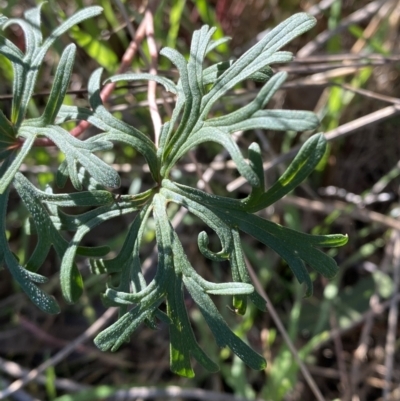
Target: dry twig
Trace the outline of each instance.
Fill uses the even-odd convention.
[[[369,223],[376,223],[386,227],[398,230],[400,229],[400,221],[396,219],[377,212],[366,209],[361,209],[341,201],[335,201],[331,202],[305,199],[300,197],[292,196],[288,196],[280,200],[284,203],[294,205],[302,209],[325,214],[329,214],[336,211],[340,211],[344,214],[348,214],[351,218]]]
[[[376,124],[400,113],[400,105],[392,105],[394,106],[389,106],[344,124],[326,133],[325,137],[328,142],[339,139],[356,132],[363,128]],[[280,156],[269,162],[263,163],[264,172],[266,172],[277,165],[294,157],[302,145],[299,145],[294,147],[288,152]],[[239,177],[227,185],[227,190],[231,192],[237,189],[246,183],[246,179]]]
[[[62,348],[69,344],[69,341],[57,338],[51,335],[41,328],[39,327],[33,322],[22,316],[19,316],[18,321],[19,319],[20,326],[30,333],[33,337],[45,343],[57,348]],[[102,352],[96,348],[81,344],[76,347],[74,351],[85,355],[89,357],[95,357],[99,359],[103,363],[112,366],[121,368],[125,368],[132,367],[133,364],[131,362],[122,360],[121,358],[113,354],[109,354]]]
[[[343,343],[341,337],[337,335],[333,337],[333,341],[335,349],[335,353],[337,361],[341,386],[343,393],[342,401],[350,401],[351,393],[351,388],[345,361],[344,356]],[[331,328],[336,331],[339,327],[335,310],[331,306],[329,315]]]
[[[332,30],[327,30],[323,32],[318,35],[310,42],[297,52],[297,57],[301,58],[306,57],[310,55],[316,51],[331,38],[345,29],[349,26],[363,21],[375,15],[382,5],[383,5],[389,0],[377,0],[369,3],[365,6],[359,9],[350,15],[346,18],[344,18],[336,28]]]
[[[126,401],[130,400],[162,398],[164,400],[173,399],[171,400],[183,399],[205,401],[248,401],[244,398],[235,396],[230,394],[212,391],[209,391],[197,388],[192,389],[188,388],[184,388],[177,386],[168,386],[164,388],[144,387],[137,387],[126,390],[120,390],[108,399],[111,401]],[[263,400],[257,399],[254,401],[261,401]]]
[[[23,378],[27,376],[30,371],[23,368],[17,363],[0,358],[0,370],[10,376],[14,378]],[[69,392],[74,392],[84,390],[91,387],[83,385],[71,380],[67,379],[62,379],[54,378],[54,386],[58,389],[65,390]],[[40,374],[33,380],[36,382],[41,384],[45,384],[48,380],[45,375]]]
[[[295,347],[278,314],[269,298],[255,273],[253,268],[249,260],[245,257],[247,267],[249,271],[250,275],[256,289],[266,302],[266,306],[268,311],[277,327],[278,330],[297,363],[307,383],[314,395],[318,401],[325,401],[325,400],[315,381],[311,375],[307,367],[301,359],[298,352]]]
[[[8,397],[25,386],[30,382],[34,380],[48,368],[57,364],[66,358],[70,354],[80,345],[97,334],[97,332],[117,313],[117,308],[110,308],[101,316],[82,334],[62,349],[56,354],[41,364],[36,368],[32,370],[24,377],[15,381],[5,389],[0,391],[0,400]]]
[[[131,64],[133,59],[146,35],[146,26],[147,22],[145,17],[135,32],[134,40],[132,40],[130,44],[126,50],[121,60],[121,62],[117,72],[119,74],[127,71]],[[115,88],[116,83],[107,83],[103,88],[100,94],[102,101],[105,103]],[[81,121],[75,128],[70,131],[70,134],[75,137],[79,136],[91,125],[86,121]],[[35,141],[35,146],[53,146],[54,144],[51,140],[44,138],[40,138]],[[149,3],[149,9],[153,9],[158,1],[154,0]]]
[[[385,354],[385,365],[386,369],[385,380],[385,385],[383,391],[383,397],[384,401],[388,401],[389,399],[392,388],[392,376],[394,364],[394,356],[396,345],[396,336],[398,320],[398,302],[395,296],[400,288],[400,230],[394,233],[395,242],[393,252],[393,293],[390,304],[388,320],[388,327],[386,339]]]
[[[148,85],[148,101],[150,113],[151,118],[153,123],[155,144],[158,148],[159,138],[162,122],[158,109],[156,99],[156,94],[157,82],[149,80]],[[146,29],[146,34],[151,60],[150,70],[150,74],[157,75],[158,56],[156,43],[154,37],[154,27],[153,14],[151,10],[147,9],[145,13]]]

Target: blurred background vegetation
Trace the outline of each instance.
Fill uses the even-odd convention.
[[[75,42],[79,47],[67,102],[77,105],[87,105],[86,88],[90,74],[99,66],[105,68],[104,77],[117,73],[126,50],[135,39],[139,47],[128,69],[135,71],[147,71],[156,65],[160,73],[175,78],[177,73],[165,58],[155,59],[145,35],[140,35],[146,9],[154,17],[154,36],[157,47],[170,46],[187,55],[192,32],[205,24],[218,27],[215,37],[232,36],[230,44],[221,46],[209,56],[209,63],[236,57],[248,49],[262,33],[296,12],[307,11],[317,18],[317,26],[289,46],[297,57],[291,64],[273,68],[290,72],[288,81],[268,107],[314,110],[321,119],[321,131],[325,131],[330,144],[326,156],[311,177],[291,195],[264,211],[263,216],[292,228],[311,233],[348,233],[348,246],[330,251],[339,264],[340,272],[331,282],[314,275],[314,296],[304,299],[304,288],[298,284],[285,263],[275,254],[249,237],[242,236],[247,257],[270,301],[268,314],[250,308],[242,318],[229,309],[230,299],[220,297],[215,301],[232,328],[268,359],[267,369],[261,372],[252,371],[226,349],[219,349],[188,297],[187,303],[199,343],[221,365],[221,372],[210,375],[197,365],[195,379],[181,378],[170,373],[168,331],[162,323],[156,331],[144,326],[136,331],[130,342],[115,354],[102,353],[85,337],[78,337],[105,312],[99,295],[104,289],[105,277],[89,275],[86,259],[78,262],[85,276],[85,294],[77,305],[62,304],[62,312],[56,316],[46,315],[37,309],[17,287],[6,270],[0,271],[0,390],[43,363],[50,361],[42,373],[8,398],[14,400],[133,400],[137,399],[311,401],[316,399],[350,401],[400,400],[400,329],[397,321],[400,296],[400,208],[399,204],[400,148],[398,128],[400,121],[399,33],[400,1],[328,0],[319,1],[265,0],[117,0],[51,0],[42,8],[45,35],[69,15],[87,5],[97,4],[105,8],[102,17],[86,21],[62,37],[46,58],[29,112],[32,117],[39,116],[49,91],[59,55],[68,43]],[[178,181],[226,196],[245,197],[249,189],[237,179],[236,171],[218,146],[210,144],[191,153],[172,174]],[[262,147],[268,185],[276,179],[297,148],[311,133],[258,131],[236,136],[243,149],[256,139]],[[147,84],[131,84],[116,89],[108,99],[107,106],[119,117],[153,136],[147,97]],[[119,193],[135,193],[150,186],[151,180],[140,155],[127,146],[118,145],[102,157],[121,173],[122,183]],[[186,214],[179,230],[186,251],[204,276],[217,281],[228,279],[226,266],[199,258],[195,237],[202,229],[200,221]],[[8,235],[14,251],[23,262],[34,247],[35,239],[27,235],[27,214],[12,191],[7,219]],[[41,188],[54,183],[54,174],[62,156],[52,147],[33,149],[21,170]],[[110,245],[116,250],[121,244],[130,221],[125,218],[102,225],[86,238],[86,245]],[[12,68],[0,55],[0,105],[7,115],[11,105]],[[259,84],[247,81],[231,93],[214,113],[221,114],[238,106],[237,93],[244,93],[240,101],[253,98]],[[42,268],[41,273],[51,278],[46,288],[62,302],[57,277],[59,261],[54,253]],[[7,16],[21,17],[24,11],[36,5],[34,0],[0,0],[0,11]],[[143,258],[149,277],[155,269],[154,231],[150,226],[145,235]],[[157,88],[159,111],[163,120],[168,119],[174,98]],[[17,25],[7,29],[7,36],[23,50],[25,40]],[[297,356],[305,363],[302,372],[291,351],[288,337],[295,346]],[[51,357],[69,346],[71,352],[56,362]],[[82,137],[89,137],[93,132],[89,128]]]

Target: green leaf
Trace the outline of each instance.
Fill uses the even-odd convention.
[[[109,246],[86,247],[85,247],[81,246],[77,248],[77,254],[81,256],[94,257],[103,257],[107,255],[110,251],[111,250]]]
[[[109,273],[108,274],[120,272],[126,269],[132,269],[131,273],[136,276],[141,274],[139,252],[141,239],[147,220],[152,209],[147,203],[133,221],[121,249],[119,253],[115,258],[106,260],[91,260],[91,267],[93,272],[99,274]],[[143,283],[140,278],[137,280],[142,282],[137,287],[143,290]],[[136,287],[137,292],[140,290]],[[132,248],[132,243],[135,246]]]
[[[11,120],[18,128],[25,116],[29,101],[32,95],[40,66],[48,49],[58,37],[64,33],[74,25],[101,12],[101,7],[90,7],[77,13],[66,21],[59,27],[42,43],[42,35],[40,29],[40,6],[26,12],[25,15],[26,21],[21,19],[8,19],[2,26],[3,29],[12,24],[18,24],[24,32],[26,53],[24,54],[9,41],[0,36],[0,52],[10,59],[14,68],[13,96]]]
[[[173,165],[177,160],[177,154],[189,136],[193,133],[197,131],[197,127],[201,127],[202,123],[200,118],[201,102],[204,92],[202,64],[206,53],[208,44],[215,29],[205,26],[194,33],[190,51],[191,55],[188,62],[177,51],[167,48],[162,49],[161,54],[169,58],[178,68],[180,75],[180,86],[183,92],[178,95],[178,103],[177,108],[179,113],[184,101],[184,111],[177,131],[169,136],[164,148],[162,158],[165,164],[161,169],[161,176],[165,177],[169,172]],[[172,116],[176,119],[176,114]]]
[[[275,251],[285,260],[293,271],[300,283],[306,282],[307,288],[307,295],[312,295],[312,284],[304,265],[304,262],[326,277],[331,279],[336,275],[338,268],[336,262],[330,257],[324,253],[313,247],[316,246],[329,246],[331,242],[336,246],[345,244],[347,241],[347,236],[335,235],[333,239],[329,236],[314,236],[297,232],[251,214],[240,211],[236,211],[234,215],[220,209],[220,214],[224,213],[226,219],[243,231],[251,235],[261,242]]]
[[[56,184],[59,188],[63,188],[68,180],[69,177],[68,172],[68,165],[66,160],[64,160],[59,166],[57,170],[56,177]]]
[[[13,126],[1,110],[0,111],[0,138],[2,146],[9,145],[15,143],[16,132],[15,131]],[[2,144],[4,143],[5,145]]]
[[[22,52],[14,43],[0,35],[0,54],[4,55],[7,58],[14,64],[22,64],[22,60],[24,56]],[[3,24],[0,29],[4,29],[4,19]]]
[[[0,27],[2,27],[4,23],[8,20],[8,18],[2,14],[0,14]]]
[[[21,288],[36,306],[43,311],[50,314],[56,314],[60,312],[60,309],[54,297],[45,293],[34,284],[34,282],[42,283],[44,278],[44,277],[28,271],[19,265],[12,253],[7,251],[5,254],[5,263],[13,277],[17,282]]]
[[[36,272],[44,262],[53,243],[55,247],[59,252],[59,256],[62,257],[66,247],[67,243],[55,228],[46,209],[41,203],[38,197],[36,188],[21,174],[17,172],[13,182],[14,186],[29,212],[33,220],[38,238],[36,246],[32,254],[27,263],[27,268],[31,271]]]
[[[43,37],[42,38],[41,27],[41,9],[44,4],[43,2],[36,7],[25,12],[24,15],[25,20],[29,23],[32,30],[33,38],[35,45],[36,49],[37,48],[41,45]]]
[[[261,110],[254,113],[252,117],[232,125],[226,127],[229,133],[240,131],[245,131],[253,129],[265,129],[283,131],[302,131],[315,129],[319,125],[319,121],[314,113],[305,111],[279,110]]]
[[[194,336],[186,310],[183,299],[183,287],[182,276],[178,274],[175,279],[169,282],[167,296],[167,313],[171,320],[169,327],[170,341],[170,352],[171,370],[176,373],[186,377],[193,377],[194,373],[191,367],[190,354],[203,366],[210,372],[217,372],[219,368],[205,353],[198,344]]]
[[[31,63],[41,43],[38,43],[39,34],[40,30],[35,24],[33,24],[26,20],[18,18],[11,18],[4,23],[2,27],[4,29],[14,24],[20,27],[24,34],[26,51],[24,56],[24,60],[27,64]]]
[[[226,43],[230,41],[232,39],[229,37],[221,37],[223,38],[218,38],[220,39],[210,41],[210,42],[207,47],[206,54],[210,53],[212,51],[221,45]]]
[[[287,78],[287,72],[279,72],[270,79],[261,89],[253,101],[235,111],[219,117],[211,118],[207,120],[207,125],[214,126],[229,126],[240,122],[253,116],[254,113],[262,109],[263,109]]]
[[[318,134],[313,136],[306,141],[288,168],[275,184],[263,194],[252,195],[243,201],[246,206],[246,210],[252,213],[265,208],[279,200],[303,182],[315,168],[325,153],[326,145],[326,140],[322,134]],[[261,174],[260,165],[258,165],[259,174]]]
[[[13,159],[10,165],[6,171],[1,178],[0,185],[0,194],[4,193],[7,188],[17,172],[23,161],[29,152],[36,138],[36,135],[31,135],[24,141],[21,148],[19,152]],[[13,156],[9,156],[10,158]]]
[[[8,197],[8,190],[0,195],[0,258],[5,264],[15,280],[17,281],[21,288],[27,295],[35,305],[45,312],[53,314],[59,313],[59,306],[53,297],[45,293],[33,283],[42,283],[46,281],[45,277],[39,275],[29,271],[20,266],[14,255],[9,248],[6,236],[5,222]]]
[[[174,94],[177,94],[177,90],[176,86],[174,82],[167,78],[147,73],[139,73],[137,74],[127,73],[125,74],[116,75],[106,80],[105,82],[114,82],[112,83],[123,81],[136,81],[143,80],[154,81],[164,86],[166,90]]]
[[[212,259],[217,260],[226,259],[229,255],[231,253],[233,244],[231,235],[230,228],[222,219],[209,208],[205,207],[203,204],[193,197],[183,196],[176,191],[172,191],[165,185],[166,181],[163,181],[163,187],[160,192],[165,198],[185,207],[192,213],[198,217],[216,232],[221,242],[222,248],[218,253],[212,252],[206,248],[206,245],[202,239],[204,235],[200,233],[200,249],[204,255]],[[173,184],[171,188],[175,189],[176,188]]]
[[[251,235],[279,254],[288,264],[293,271],[300,283],[305,282],[307,286],[307,296],[312,294],[312,283],[305,267],[304,262],[326,277],[331,279],[337,272],[337,266],[334,260],[314,247],[335,246],[345,245],[348,236],[338,235],[315,236],[301,233],[284,227],[247,212],[244,204],[237,201],[205,193],[196,189],[172,183],[164,179],[163,186],[169,189],[162,193],[168,193],[169,198],[184,205],[190,205],[190,200],[209,209],[207,213],[213,212],[222,221],[233,229],[237,228]],[[176,195],[172,195],[169,191],[174,191]]]
[[[215,64],[207,68],[203,72],[203,85],[214,84],[223,73],[236,61],[231,60],[230,61],[226,61]],[[272,77],[273,73],[272,69],[268,66],[265,66],[258,71],[250,75],[248,78],[254,81],[264,83],[268,81]],[[291,60],[291,54],[290,57]]]
[[[15,147],[18,143],[16,139],[16,133],[10,121],[6,117],[0,109],[0,162],[10,156],[15,151]]]
[[[316,22],[315,18],[304,13],[300,13],[292,16],[272,30],[260,41],[243,55],[227,70],[223,73],[208,94],[204,97],[203,102],[207,115],[211,108],[212,104],[237,84],[267,65],[275,61],[279,62],[279,59],[275,60],[273,57],[274,53],[296,37],[310,29],[314,26]],[[285,51],[285,56],[281,59],[288,61],[288,55]]]
[[[132,334],[146,319],[150,318],[154,311],[162,302],[162,297],[160,296],[157,300],[156,296],[154,301],[142,304],[136,307],[119,318],[118,321],[103,331],[95,337],[94,342],[97,347],[103,351],[109,351],[107,350],[116,351],[125,342],[127,342]]]
[[[272,30],[258,43],[237,60],[218,63],[207,68],[203,66],[206,54],[225,42],[227,38],[211,40],[217,29],[205,26],[194,32],[188,60],[174,49],[165,48],[161,51],[177,68],[180,76],[176,83],[165,77],[146,73],[122,74],[109,78],[106,82],[153,80],[176,96],[176,104],[169,121],[162,125],[158,149],[148,134],[118,119],[105,108],[100,95],[102,69],[96,69],[88,82],[89,108],[63,104],[73,69],[75,45],[66,46],[58,64],[49,98],[41,118],[25,119],[40,69],[47,51],[57,38],[75,25],[100,13],[101,7],[90,7],[80,11],[63,23],[43,42],[40,11],[40,6],[25,12],[25,19],[7,19],[0,16],[1,28],[17,23],[25,35],[25,54],[4,37],[0,35],[0,53],[10,60],[13,70],[13,100],[10,118],[0,112],[0,227],[0,262],[6,266],[23,290],[40,309],[55,314],[59,309],[55,299],[37,287],[47,279],[37,273],[53,246],[61,261],[60,280],[62,294],[68,303],[76,302],[83,292],[83,280],[75,261],[76,254],[90,258],[92,274],[108,274],[106,291],[102,298],[105,306],[119,306],[119,319],[96,337],[95,343],[102,350],[117,350],[142,323],[155,330],[157,317],[169,327],[171,370],[183,376],[193,377],[192,356],[211,373],[219,368],[200,347],[193,332],[185,305],[185,287],[201,311],[219,346],[227,346],[252,369],[263,369],[266,361],[231,331],[209,295],[232,295],[234,312],[244,315],[249,300],[265,311],[265,301],[254,289],[241,245],[240,231],[245,232],[276,252],[286,261],[299,281],[306,284],[308,296],[312,290],[312,282],[307,270],[308,266],[330,279],[337,271],[336,262],[317,248],[343,246],[348,238],[342,235],[308,235],[281,226],[253,214],[285,196],[307,178],[324,155],[326,142],[322,134],[314,135],[306,142],[285,172],[270,189],[265,189],[262,154],[258,143],[250,144],[247,161],[232,136],[232,132],[259,129],[287,131],[314,130],[319,123],[317,117],[309,111],[265,110],[267,104],[288,76],[283,71],[274,75],[271,65],[292,60],[292,53],[280,50],[292,39],[314,26],[315,19],[303,13],[293,16]],[[239,172],[251,185],[252,191],[246,199],[235,199],[214,195],[170,181],[168,177],[178,161],[189,151],[206,142],[216,142],[228,152]],[[209,247],[208,229],[198,234],[198,249],[205,258],[231,266],[231,278],[215,283],[203,278],[198,272],[197,260],[189,261],[179,237],[169,218],[169,203],[185,208],[213,231],[219,245]],[[58,186],[63,187],[69,178],[79,192],[55,194],[49,186],[43,192],[17,171],[37,138],[45,136],[65,154],[65,160],[59,164],[56,180]],[[136,195],[115,195],[106,189],[120,186],[120,176],[96,154],[112,149],[115,141],[140,152],[148,164],[154,183],[145,182],[149,189]],[[31,218],[29,233],[37,236],[36,246],[22,267],[10,250],[7,240],[5,222],[9,189],[12,182]],[[108,246],[86,247],[80,245],[85,235],[105,221],[136,212],[119,253],[110,259],[103,258],[111,251]],[[222,116],[214,117],[209,115],[216,102],[237,84],[249,78],[264,84],[253,100]],[[114,50],[77,26],[71,34],[102,65],[113,70],[117,61]],[[155,237],[158,254],[157,270],[149,283],[145,280],[141,263],[141,243],[151,215],[155,225]],[[71,121],[85,121],[102,131],[83,141],[73,136],[60,125]],[[89,208],[78,214],[67,214],[63,208]],[[179,19],[183,2],[174,7]],[[64,237],[63,231],[71,232],[69,243]]]
[[[232,275],[235,281],[239,281],[244,283],[253,284],[249,274],[247,268],[242,248],[238,229],[233,228],[232,231],[232,235],[234,243],[234,252],[232,253],[231,260]],[[262,311],[266,311],[266,302],[262,296],[255,290],[248,297],[257,308]],[[242,297],[235,296],[233,299],[233,305],[235,309],[238,309],[238,314],[244,314],[246,309],[246,298]]]
[[[112,194],[110,192],[101,190],[97,191],[83,192],[67,194],[49,194],[40,190],[36,190],[40,199],[48,203],[54,204],[61,207],[93,206],[99,206],[108,204],[112,203],[114,199]]]
[[[223,347],[227,346],[241,359],[250,367],[256,370],[263,370],[266,366],[265,359],[255,352],[229,329],[226,323],[209,297],[197,283],[193,279],[184,277],[183,281],[193,299],[199,307],[201,312],[212,332],[219,346]]]
[[[100,207],[93,212],[87,215],[85,219],[80,222],[79,226],[66,251],[63,257],[60,270],[60,282],[63,295],[66,301],[70,303],[74,303],[80,295],[81,291],[80,287],[81,283],[80,279],[80,275],[73,262],[78,249],[78,246],[83,237],[92,229],[103,222],[108,220],[114,217],[134,212],[139,208],[133,201],[132,204],[113,204],[109,206],[104,206]]]
[[[229,153],[234,161],[240,174],[248,180],[250,184],[255,186],[258,185],[258,178],[252,169],[246,162],[243,157],[238,146],[231,136],[225,134],[222,130],[215,127],[206,127],[201,129],[191,136],[179,150],[173,160],[173,163],[181,157],[191,149],[200,144],[206,142],[215,142],[221,144]]]
[[[93,115],[94,118],[90,117],[87,120],[106,132],[98,137],[109,140],[120,141],[130,145],[140,152],[146,159],[155,182],[159,182],[159,165],[155,145],[150,139],[137,129],[119,120],[110,114],[103,105],[100,95],[100,82],[102,69],[97,69],[91,76],[88,87],[90,104],[94,112]]]
[[[59,62],[50,95],[41,119],[43,126],[53,124],[59,110],[65,97],[69,84],[72,72],[75,57],[76,49],[75,45],[71,44],[64,51]]]
[[[249,159],[251,168],[258,177],[259,184],[252,187],[251,193],[246,201],[246,205],[252,202],[256,201],[264,194],[265,190],[265,183],[263,165],[260,146],[256,143],[252,143],[249,147],[248,152]]]
[[[38,63],[38,61],[43,59],[44,55],[57,38],[65,33],[74,26],[77,25],[85,20],[96,16],[101,14],[103,9],[99,6],[91,6],[78,11],[66,20],[57,28],[53,31],[51,35],[45,41],[41,47],[41,51],[36,57],[35,61]]]
[[[65,155],[68,166],[68,170],[71,181],[76,189],[82,189],[82,180],[78,175],[78,163],[83,166],[90,175],[101,185],[106,187],[115,188],[120,185],[120,179],[118,174],[114,169],[97,157],[94,153],[95,152],[112,148],[112,143],[101,139],[82,141],[69,134],[69,132],[58,126],[50,126],[43,128],[30,125],[28,120],[21,128],[20,131],[21,135],[29,133],[34,133],[37,135],[43,135],[52,140]]]

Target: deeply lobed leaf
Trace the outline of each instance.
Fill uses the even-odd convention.
[[[117,350],[143,322],[155,329],[157,318],[169,326],[171,369],[179,375],[194,377],[191,356],[212,373],[218,370],[218,365],[202,350],[195,337],[185,305],[185,288],[199,308],[218,345],[229,348],[251,368],[264,369],[266,360],[229,329],[209,295],[231,295],[234,311],[243,316],[250,300],[259,310],[265,310],[265,301],[255,290],[247,268],[241,244],[240,231],[252,236],[278,253],[288,264],[300,283],[305,283],[307,296],[313,291],[307,265],[330,279],[338,271],[335,261],[317,248],[345,245],[348,237],[341,235],[312,236],[283,227],[253,214],[279,200],[303,182],[315,168],[324,155],[326,144],[323,134],[311,135],[284,173],[271,188],[265,189],[262,155],[257,143],[250,144],[247,160],[232,137],[233,132],[260,129],[283,131],[315,130],[319,123],[317,117],[309,111],[265,110],[267,104],[286,78],[286,73],[273,74],[271,64],[291,61],[292,53],[280,50],[290,41],[315,25],[315,20],[305,13],[296,14],[272,30],[257,44],[237,60],[219,63],[208,67],[203,66],[206,54],[228,39],[212,40],[214,29],[205,26],[194,33],[188,61],[175,49],[165,48],[160,52],[177,67],[181,78],[176,83],[164,77],[144,73],[119,75],[109,78],[107,82],[153,80],[177,97],[171,119],[162,126],[158,149],[146,133],[118,119],[105,108],[100,95],[102,69],[94,71],[88,85],[90,108],[63,105],[73,68],[76,47],[70,44],[62,54],[47,103],[40,118],[27,120],[26,112],[43,58],[55,39],[74,25],[101,12],[101,7],[90,7],[73,15],[43,41],[39,6],[25,13],[25,20],[0,18],[1,28],[17,23],[25,34],[26,52],[22,53],[13,43],[0,35],[0,52],[11,61],[14,71],[12,112],[9,118],[0,111],[0,210],[0,259],[33,302],[45,312],[56,313],[60,310],[53,297],[43,292],[36,284],[44,283],[46,278],[37,274],[52,246],[61,260],[60,279],[62,294],[67,302],[76,302],[83,291],[83,280],[75,261],[76,255],[90,256],[92,273],[110,275],[103,300],[107,306],[120,306],[120,318],[96,337],[95,343],[102,350]],[[170,171],[187,152],[205,142],[215,142],[227,150],[240,173],[253,188],[246,199],[233,199],[206,193],[197,189],[175,183],[170,180]],[[168,206],[171,202],[184,207],[214,231],[221,244],[219,251],[210,250],[208,233],[202,230],[198,237],[198,249],[204,257],[215,262],[229,262],[232,281],[215,283],[205,280],[186,256],[184,248],[169,219]],[[120,186],[120,176],[96,154],[112,148],[115,141],[133,147],[145,157],[154,182],[153,187],[136,195],[114,196],[108,189]],[[51,189],[39,190],[17,171],[37,139],[43,136],[51,140],[66,156],[59,167],[55,183],[63,188],[69,179],[78,192],[55,194]],[[12,183],[31,216],[30,233],[38,236],[35,248],[23,267],[8,247],[5,223],[8,196]],[[106,246],[84,247],[80,245],[86,234],[105,221],[136,212],[119,254],[111,259],[104,259],[110,249]],[[248,78],[264,84],[256,97],[249,103],[223,116],[211,117],[210,112],[215,103],[237,84]],[[140,254],[142,238],[151,215],[155,222],[158,258],[156,274],[148,284],[144,278]],[[71,136],[60,124],[84,119],[102,132],[83,141]],[[91,208],[80,214],[68,215],[63,209],[77,206]],[[63,235],[64,230],[72,233],[70,242]],[[166,313],[159,307],[166,302]]]

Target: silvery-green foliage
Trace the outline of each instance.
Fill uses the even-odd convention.
[[[254,143],[247,149],[247,160],[230,134],[254,129],[291,130],[314,130],[318,125],[318,119],[311,111],[267,110],[265,106],[287,77],[284,72],[273,74],[269,64],[291,61],[292,53],[279,50],[293,39],[315,25],[314,18],[304,13],[294,15],[271,31],[257,44],[237,60],[204,67],[203,62],[207,53],[227,39],[212,41],[214,29],[205,26],[194,33],[188,61],[174,49],[163,48],[161,54],[170,59],[179,71],[180,79],[176,82],[161,76],[146,74],[128,74],[113,76],[108,82],[154,80],[177,97],[171,120],[163,124],[158,149],[146,134],[116,118],[103,106],[100,95],[102,69],[93,72],[88,85],[90,108],[62,105],[70,81],[75,55],[75,45],[68,45],[60,59],[49,98],[40,118],[26,119],[27,109],[44,56],[55,39],[75,24],[100,13],[101,7],[90,7],[69,18],[46,39],[41,36],[40,6],[26,12],[24,20],[0,18],[0,24],[3,28],[17,23],[25,33],[26,51],[22,52],[10,41],[0,35],[0,52],[11,61],[14,70],[13,99],[10,117],[0,111],[0,210],[0,260],[35,304],[45,312],[56,313],[60,310],[54,298],[37,287],[47,279],[37,273],[52,246],[61,260],[60,280],[63,297],[70,303],[77,301],[82,291],[83,279],[74,261],[77,254],[90,257],[93,274],[108,274],[111,278],[103,298],[106,304],[120,306],[120,318],[96,337],[95,342],[100,349],[114,351],[129,339],[135,329],[143,322],[155,328],[158,318],[169,326],[171,367],[175,373],[193,377],[190,356],[211,372],[219,368],[200,347],[195,338],[184,303],[185,288],[199,308],[219,346],[227,346],[253,369],[263,369],[266,361],[230,330],[209,295],[232,295],[234,311],[244,315],[248,300],[261,310],[265,310],[265,301],[255,290],[247,270],[241,245],[240,232],[247,233],[275,251],[287,262],[300,283],[305,283],[308,296],[312,291],[312,283],[306,265],[327,277],[333,277],[337,270],[336,262],[318,248],[342,246],[348,239],[342,235],[308,235],[284,227],[262,218],[255,214],[289,193],[311,173],[325,152],[326,144],[323,134],[316,134],[307,141],[284,173],[272,187],[265,189],[260,147]],[[242,200],[213,195],[171,181],[170,171],[188,151],[205,142],[217,142],[228,151],[239,172],[252,186],[251,194]],[[229,261],[233,282],[213,283],[201,277],[187,257],[181,242],[168,217],[167,207],[170,202],[182,206],[199,218],[217,234],[222,248],[218,252],[210,251],[208,235],[203,231],[197,236],[200,253],[212,261]],[[112,148],[115,141],[127,144],[142,154],[148,163],[154,184],[152,189],[136,195],[125,195],[116,200],[109,189],[119,187],[119,175],[96,154]],[[39,190],[17,170],[35,142],[40,137],[49,138],[66,156],[59,168],[56,181],[61,188],[69,177],[77,192],[61,194]],[[11,187],[16,190],[27,209],[33,222],[30,230],[37,235],[37,246],[23,267],[8,246],[5,223],[8,197]],[[82,238],[96,226],[115,217],[136,213],[120,252],[113,258],[106,257],[110,249],[104,246],[88,248],[80,245]],[[210,117],[210,111],[217,101],[237,84],[247,79],[265,83],[253,101],[228,114],[218,117]],[[154,217],[158,255],[158,263],[156,275],[148,284],[143,277],[139,253],[144,230],[150,216]],[[71,136],[60,124],[73,120],[85,120],[100,129],[100,133],[84,141]],[[90,206],[90,211],[77,215],[66,214],[65,207]],[[65,231],[74,233],[68,242],[63,235]],[[159,307],[166,302],[166,313]]]

